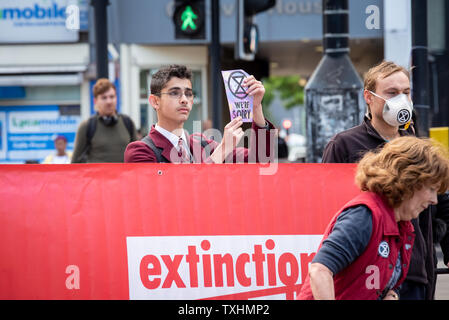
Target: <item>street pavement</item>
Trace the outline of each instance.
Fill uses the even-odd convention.
[[[449,300],[449,274],[441,274],[437,276],[437,282],[436,287],[435,300]],[[448,267],[444,265],[443,260],[443,256],[440,248],[438,244],[437,248],[438,268],[446,268]]]

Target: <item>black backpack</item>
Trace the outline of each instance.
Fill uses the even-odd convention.
[[[98,116],[94,115],[89,118],[87,125],[87,127],[86,136],[87,140],[85,149],[79,157],[77,162],[81,162],[83,163],[87,162],[87,156],[91,148],[91,142],[95,133],[97,124],[97,120]],[[128,131],[130,136],[130,143],[133,136],[134,127],[133,124],[132,120],[126,115],[122,114],[118,114],[118,117],[123,119],[124,124]]]
[[[91,142],[96,130],[97,121],[97,115],[94,115],[89,118],[87,127],[88,126],[86,134],[87,138],[87,145],[90,146]],[[123,114],[119,114],[118,117],[121,117],[129,133],[130,137],[130,143],[132,138],[134,129],[132,121],[128,116]]]
[[[160,163],[171,163],[166,158],[162,156],[162,149],[156,146],[153,141],[148,134],[145,137],[140,140],[143,142],[150,147],[150,148],[154,153],[156,157],[157,162]],[[193,137],[201,139],[201,144],[202,148],[206,148],[208,146],[208,142],[201,137],[199,136],[195,136]]]

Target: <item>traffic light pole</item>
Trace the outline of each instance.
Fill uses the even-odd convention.
[[[418,134],[421,136],[429,136],[429,114],[430,110],[429,103],[429,66],[428,59],[427,36],[427,0],[412,0],[412,64],[415,68],[412,70],[413,82],[413,101],[417,114]]]
[[[349,56],[349,11],[348,0],[323,0],[323,47],[324,55],[311,77],[305,88],[307,117],[306,125],[307,129],[307,162],[321,162],[323,151],[326,145],[335,134],[360,124],[363,119],[364,108],[361,103],[363,84]]]
[[[107,47],[108,43],[107,36],[107,11],[106,9],[109,4],[109,0],[92,0],[90,4],[94,7],[95,19],[94,17],[95,31],[95,42],[96,62],[97,78],[109,78],[108,69],[108,51]]]
[[[210,70],[210,82],[212,86],[212,90],[213,122],[213,128],[220,130],[222,126],[222,106],[221,83],[222,83],[220,71],[221,71],[221,53],[219,21],[219,0],[211,0],[211,43],[209,47],[209,51],[211,59]]]
[[[235,0],[237,14],[236,25],[236,39],[234,53],[235,60],[239,60],[254,61],[258,49],[259,33],[257,25],[253,23],[255,15],[263,12],[275,6],[277,0]]]

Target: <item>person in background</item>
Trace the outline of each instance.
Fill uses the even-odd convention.
[[[67,140],[65,136],[61,135],[58,135],[54,140],[55,152],[54,152],[50,154],[44,159],[43,164],[67,164],[71,163],[71,160],[72,154],[70,151],[66,151],[67,144]]]
[[[117,112],[117,100],[116,87],[107,78],[100,78],[93,87],[94,102],[97,113],[80,124],[76,133],[75,146],[72,158],[72,163],[80,163],[84,162],[93,163],[102,163],[106,162],[119,163],[124,161],[123,154],[128,143],[136,140],[137,134],[134,122],[127,116]]]
[[[447,191],[449,184],[449,157],[442,147],[427,139],[420,139],[412,136],[396,138],[373,152],[366,153],[357,166],[355,181],[362,192],[343,206],[332,219],[325,232],[318,250],[310,265],[308,275],[296,299],[379,300],[398,300],[400,296],[399,289],[406,277],[409,268],[415,236],[414,229],[410,221],[417,218],[428,206],[437,204],[437,194]]]

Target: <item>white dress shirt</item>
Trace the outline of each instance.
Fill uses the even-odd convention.
[[[155,129],[171,142],[175,148],[179,151],[178,144],[179,138],[181,137],[183,141],[184,148],[188,154],[190,158],[192,157],[190,151],[190,150],[185,133],[184,129],[180,137],[165,129],[156,124]]]

